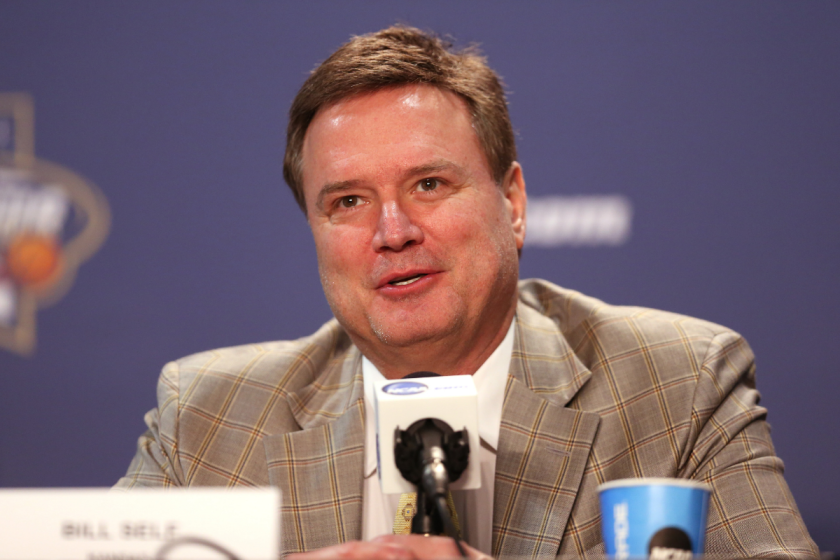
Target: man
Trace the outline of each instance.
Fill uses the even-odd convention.
[[[613,479],[659,476],[700,480],[713,486],[706,552],[743,556],[813,556],[817,555],[782,476],[755,389],[752,351],[736,333],[703,321],[648,309],[613,307],[542,281],[518,282],[518,256],[525,238],[526,196],[503,91],[498,78],[475,52],[452,53],[437,39],[410,28],[396,27],[350,40],[312,73],[291,108],[284,174],[308,220],[315,240],[322,284],[335,318],[308,338],[205,352],[168,365],[161,374],[158,408],[147,415],[149,430],[140,440],[137,456],[119,485],[277,485],[283,492],[283,551],[314,557],[419,557],[455,554],[450,541],[388,534],[398,505],[378,489],[373,458],[370,386],[375,378],[395,379],[416,371],[474,375],[480,402],[482,490],[464,494],[456,505],[474,555],[514,556],[597,555],[603,553],[596,487]]]

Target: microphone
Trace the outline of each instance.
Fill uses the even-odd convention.
[[[375,385],[375,405],[377,420],[377,456],[383,493],[388,493],[385,482],[390,461],[382,461],[383,451],[393,449],[394,464],[405,482],[416,488],[416,510],[411,523],[411,534],[438,535],[448,534],[453,537],[461,555],[466,556],[448,506],[449,483],[457,481],[470,465],[470,435],[477,441],[477,394],[472,376],[454,376],[445,378],[430,372],[416,372],[396,382],[380,382]],[[387,427],[395,422],[393,445],[384,443]],[[465,484],[461,487],[480,487],[480,474],[477,463],[471,474],[478,479],[476,485]],[[457,426],[464,425],[463,429],[456,432],[441,416],[445,416]],[[475,421],[472,431],[466,425],[471,420]],[[407,429],[401,428],[411,421]],[[420,378],[424,381],[411,381]]]
[[[471,456],[468,449],[479,450],[477,393],[472,376],[441,376],[428,372],[417,372],[399,380],[382,380],[375,383],[374,404],[376,415],[377,469],[383,494],[414,492],[415,486],[424,488],[429,495],[446,495],[447,487],[453,490],[481,488],[481,479],[477,455]],[[402,475],[400,465],[407,474],[408,479]],[[395,453],[395,446],[399,440],[400,446]]]

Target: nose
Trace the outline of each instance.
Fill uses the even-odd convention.
[[[388,201],[382,205],[373,240],[374,250],[380,252],[389,250],[400,251],[412,244],[423,243],[423,233],[420,227],[413,223],[397,201]]]

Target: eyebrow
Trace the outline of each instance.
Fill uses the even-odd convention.
[[[410,168],[403,173],[404,177],[423,176],[443,171],[451,171],[460,177],[468,175],[465,169],[459,165],[447,160],[438,160],[430,163]],[[323,211],[324,205],[324,200],[331,195],[353,189],[362,183],[362,181],[353,179],[355,180],[339,181],[325,184],[320,190],[316,201],[316,206]]]
[[[447,160],[438,160],[433,162],[411,168],[405,173],[406,177],[433,174],[443,171],[451,171],[462,177],[468,175],[465,169],[459,165]]]

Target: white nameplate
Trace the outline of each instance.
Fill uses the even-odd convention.
[[[276,560],[280,555],[280,496],[277,488],[242,489],[197,488],[193,489],[135,489],[126,491],[103,489],[0,489],[0,560],[216,560]]]

